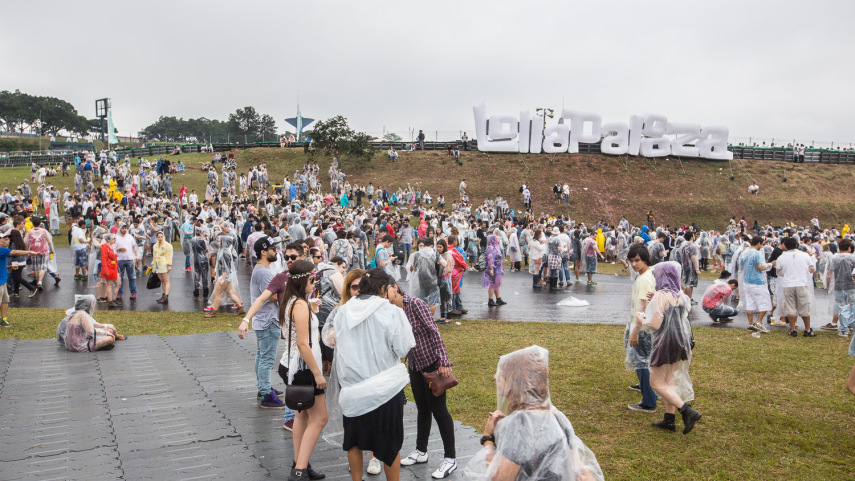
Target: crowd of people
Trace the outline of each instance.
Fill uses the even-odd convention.
[[[401,465],[428,463],[427,442],[433,420],[437,421],[445,455],[432,476],[441,480],[457,470],[453,425],[444,394],[432,391],[428,376],[453,379],[452,365],[437,326],[467,313],[460,295],[464,272],[478,271],[490,309],[506,305],[501,295],[504,271],[530,271],[533,289],[558,291],[576,281],[593,285],[599,262],[619,263],[632,275],[631,309],[625,332],[626,367],[636,372],[641,400],[629,409],[655,413],[657,397],[665,399],[665,418],[653,426],[675,432],[678,411],[687,435],[702,415],[688,404],[694,397],[689,371],[694,343],[687,313],[698,303],[714,323],[726,323],[744,309],[752,332],[769,332],[764,324],[787,325],[796,337],[798,317],[803,318],[803,337],[816,336],[810,321],[816,318],[815,286],[825,288],[834,297],[832,321],[821,327],[846,337],[855,323],[855,258],[849,229],[821,229],[816,218],[807,226],[762,226],[733,218],[723,231],[705,230],[696,225],[656,226],[652,211],[641,226],[622,218],[615,226],[603,221],[589,226],[565,216],[533,215],[529,187],[521,186],[524,210],[517,212],[500,196],[472,205],[462,179],[457,198],[447,205],[444,194],[434,198],[419,186],[381,186],[352,184],[335,160],[324,174],[316,163],[308,163],[281,182],[271,179],[264,164],[240,172],[233,154],[205,166],[207,185],[204,199],[182,185],[176,195],[170,182],[175,165],[164,159],[137,162],[102,153],[102,157],[86,156],[76,166],[74,190],[61,193],[37,173],[35,194],[28,181],[0,199],[0,259],[9,261],[9,287],[0,293],[3,326],[11,326],[6,317],[9,297],[19,295],[21,285],[37,296],[47,272],[57,283],[54,237],[60,235],[59,204],[63,207],[76,281],[83,281],[96,295],[79,297],[57,330],[57,339],[71,351],[104,349],[123,338],[113,326],[94,321],[95,304],[121,309],[126,291],[133,302],[141,275],[160,286],[159,303],[168,304],[175,253],[171,242],[180,242],[185,271],[193,274],[193,295],[205,317],[216,317],[223,306],[243,316],[238,335],[256,334],[257,350],[255,366],[259,408],[285,410],[283,427],[293,432],[294,464],[290,479],[323,479],[311,464],[311,454],[322,433],[339,432],[354,480],[362,479],[362,451],[372,452],[366,472],[398,480]],[[595,457],[575,435],[568,420],[549,403],[548,355],[535,346],[502,357],[496,375],[498,404],[484,428],[483,449],[466,467],[466,479],[602,479]],[[414,450],[402,458],[399,452],[403,445],[403,387],[411,385],[419,416]],[[702,270],[721,269],[723,274],[697,301],[693,297]],[[287,392],[275,390],[270,379],[280,337],[289,347],[277,366]],[[312,386],[314,399],[289,406],[289,386]],[[242,299],[238,281],[240,270],[251,270],[249,299]],[[545,440],[534,447],[523,442],[535,433]],[[556,184],[556,200],[567,202],[565,189]],[[855,369],[849,387],[855,394]]]

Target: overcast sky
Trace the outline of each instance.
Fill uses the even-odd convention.
[[[321,120],[342,113],[356,129],[379,134],[384,128],[407,138],[408,128],[447,131],[467,130],[474,137],[472,106],[485,101],[489,113],[566,107],[600,113],[605,121],[627,121],[631,114],[661,113],[673,121],[729,126],[731,139],[745,137],[855,142],[852,127],[855,36],[851,27],[855,1],[647,1],[390,1],[184,1],[109,2],[80,0],[75,2],[35,1],[5,2],[0,36],[0,88],[67,99],[85,116],[94,118],[94,99],[111,97],[115,124],[123,136],[139,130],[163,115],[224,119],[237,108],[249,105],[276,118],[280,131],[288,128],[283,118],[295,116],[298,91],[303,115]]]

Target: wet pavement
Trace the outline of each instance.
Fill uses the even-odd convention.
[[[283,411],[258,409],[256,398],[256,382],[253,370],[256,343],[252,340],[240,341],[234,333],[221,332],[183,336],[134,336],[119,342],[114,350],[91,353],[70,353],[53,340],[19,341],[10,338],[0,342],[0,480],[188,480],[219,479],[232,480],[287,479],[293,458],[292,435],[282,427]],[[312,453],[312,467],[326,474],[329,481],[350,479],[346,456],[340,444],[331,444],[321,439]],[[428,442],[429,463],[402,468],[401,479],[428,479],[443,459],[442,443],[435,422]],[[463,479],[462,468],[480,447],[477,430],[454,421],[458,468],[452,479]],[[416,432],[416,409],[412,402],[405,405],[403,455],[414,449]],[[285,388],[274,371],[271,378],[275,387]],[[33,399],[39,399],[38,409],[34,409]]]
[[[481,287],[482,272],[468,272],[464,274],[461,298],[467,313],[465,318],[510,321],[625,324],[629,315],[629,297],[631,282],[629,276],[609,274],[598,274],[593,277],[597,284],[589,286],[584,280],[554,292],[532,288],[532,277],[527,271],[513,272],[506,268],[501,291],[502,297],[508,304],[497,308],[487,306],[487,290]],[[192,301],[192,273],[183,271],[184,256],[179,251],[175,255],[175,267],[170,277],[172,285],[168,306],[155,303],[162,293],[160,289],[146,290],[144,275],[137,279],[137,298],[131,301],[126,284],[123,299],[123,310],[155,312],[171,311],[180,312],[200,312],[206,305],[204,299]],[[20,298],[12,298],[10,308],[28,307],[65,308],[71,307],[75,293],[94,293],[94,289],[87,289],[85,281],[74,281],[70,252],[59,249],[57,258],[59,274],[63,281],[56,288],[51,277],[44,281],[45,291],[29,299],[25,288]],[[829,305],[830,299],[822,289],[815,289],[818,317],[811,322],[815,328],[830,321]],[[238,283],[242,301],[248,302],[251,269],[242,259],[239,264]],[[710,318],[698,307],[689,316],[696,325],[713,325]],[[589,302],[586,307],[566,307],[556,305],[561,301],[572,297]],[[747,317],[741,312],[733,322],[719,327],[747,327]],[[702,280],[694,293],[694,299],[700,301],[703,292],[711,282]],[[107,309],[104,304],[98,304],[98,310]],[[222,306],[221,311],[226,312],[228,307]]]

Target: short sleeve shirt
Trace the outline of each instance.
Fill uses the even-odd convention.
[[[284,300],[285,290],[287,282],[290,277],[289,271],[285,271],[274,276],[271,280],[267,287],[270,292],[277,296],[278,302],[280,305]]]
[[[253,303],[269,285],[274,276],[273,272],[269,267],[257,264],[253,270],[250,282],[250,303]],[[278,318],[278,309],[276,303],[268,299],[262,306],[252,319],[252,328],[255,330],[265,330]]]
[[[11,252],[11,249],[4,247],[0,247],[0,286],[5,286],[7,279],[7,259]],[[2,288],[5,289],[5,287]]]
[[[750,249],[742,254],[741,258],[741,262],[745,283],[755,285],[761,285],[765,284],[764,279],[764,273],[756,269],[757,264],[763,264],[765,259],[759,250]]]
[[[834,277],[834,290],[839,291],[851,290],[855,289],[855,282],[852,278],[853,269],[855,269],[855,255],[848,253],[833,254],[830,267]]]
[[[631,313],[634,313],[642,311],[642,301],[647,300],[647,293],[655,293],[655,279],[653,275],[652,269],[649,269],[642,274],[638,276],[632,286]]]

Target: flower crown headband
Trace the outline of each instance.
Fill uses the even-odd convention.
[[[310,271],[302,274],[294,275],[290,276],[291,279],[298,279],[312,275],[314,272],[312,271]]]

